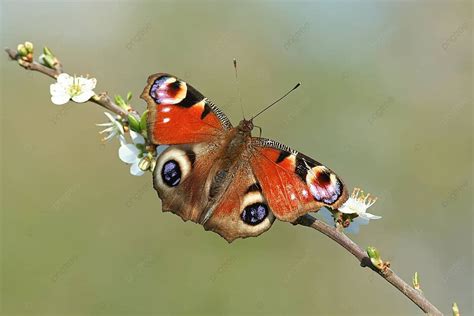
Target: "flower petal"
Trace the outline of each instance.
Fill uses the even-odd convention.
[[[119,121],[115,120],[114,125],[115,123],[115,127],[120,133],[121,134],[123,135],[125,133],[124,129],[122,125]]]
[[[361,217],[366,218],[369,220],[381,219],[383,217],[379,216],[369,213],[363,213],[365,214],[360,214]]]
[[[59,94],[57,95],[53,95],[51,98],[52,103],[56,104],[57,105],[61,105],[65,104],[69,101],[70,97],[69,95],[65,94]]]
[[[59,95],[68,94],[67,91],[67,89],[61,85],[57,83],[55,83],[50,85],[50,94],[54,96],[55,95]]]
[[[115,122],[115,117],[114,119],[113,115],[108,112],[104,112],[104,115],[106,115],[110,122],[113,123]]]
[[[114,132],[114,127],[112,126],[110,127],[109,127],[99,132],[99,134],[107,133],[111,133]]]
[[[73,83],[73,77],[66,73],[61,73],[57,78],[57,83],[61,85],[62,86],[68,87],[72,85]]]
[[[130,169],[130,173],[135,176],[140,176],[144,174],[145,172],[139,168],[138,163],[139,165],[139,161],[137,158],[137,161],[131,165]]]
[[[130,135],[134,144],[145,144],[145,140],[143,136],[138,133],[134,132],[135,131],[130,130]]]
[[[360,223],[353,221],[355,222],[351,222],[349,226],[346,228],[344,230],[345,233],[358,234],[360,229]]]
[[[78,80],[79,85],[81,85],[82,89],[85,90],[91,90],[95,88],[97,82],[95,78],[90,78],[90,79],[82,77],[79,77]]]
[[[355,218],[354,217],[353,222],[355,222],[361,225],[368,225],[369,223],[369,219],[366,218],[366,217],[358,215],[360,216]]]
[[[156,149],[156,156],[158,156],[162,154],[169,146],[165,145],[159,145]]]
[[[105,123],[95,124],[96,126],[103,127],[113,127],[113,123],[109,122]]]
[[[356,210],[346,203],[347,204],[342,205],[338,210],[339,211],[342,213],[347,214],[352,214],[356,213]]]
[[[88,101],[95,93],[93,91],[89,90],[85,91],[84,91],[80,94],[72,97],[72,99],[74,102],[81,103]]]
[[[119,157],[123,162],[131,164],[132,163],[136,162],[138,159],[138,154],[140,153],[139,149],[134,146],[136,145],[130,144],[125,144],[127,145],[122,145],[119,149]]]
[[[123,135],[119,135],[119,139],[121,146],[126,146],[127,144],[127,142],[124,136]]]

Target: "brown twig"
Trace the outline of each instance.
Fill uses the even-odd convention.
[[[443,315],[440,311],[424,297],[422,293],[416,290],[410,286],[399,277],[392,270],[388,268],[381,270],[374,266],[365,251],[344,234],[336,229],[320,221],[309,215],[304,215],[297,220],[294,224],[310,227],[324,234],[339,244],[358,259],[362,267],[369,267],[383,278],[390,283],[417,305],[421,309],[426,313],[430,315]],[[17,51],[7,48],[5,50],[11,59],[18,61],[19,65],[28,70],[37,71],[50,77],[56,79],[58,75],[62,73],[62,68],[59,67],[55,69],[49,68],[35,61],[28,62],[19,58]],[[133,115],[139,120],[139,116],[136,111],[132,110],[128,112],[113,102],[107,93],[103,92],[98,95],[93,96],[89,101],[97,104],[117,114],[122,116],[126,119],[129,114]]]
[[[381,270],[374,266],[371,261],[366,252],[343,233],[310,215],[305,215],[297,219],[295,223],[301,225],[313,228],[327,236],[336,242],[358,259],[362,267],[369,267],[375,272],[395,287],[406,296],[424,312],[430,315],[443,315],[423,294],[409,285],[398,276],[394,271],[389,268],[383,269]]]
[[[17,61],[19,65],[27,70],[36,71],[44,74],[54,79],[62,73],[62,67],[58,67],[54,69],[45,66],[35,61],[26,61],[21,59],[17,51],[9,48],[4,48],[10,59]],[[93,96],[89,101],[97,104],[112,112],[122,116],[126,120],[129,114],[140,120],[140,117],[136,111],[132,109],[133,110],[128,111],[120,107],[120,106],[113,102],[109,95],[105,92]]]

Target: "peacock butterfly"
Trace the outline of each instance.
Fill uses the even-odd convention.
[[[170,211],[178,215],[185,221],[189,220],[201,224],[207,230],[214,231],[230,242],[237,238],[257,236],[269,229],[276,218],[283,221],[293,222],[300,216],[325,206],[335,209],[341,206],[348,198],[346,187],[339,177],[330,169],[318,162],[276,141],[252,136],[253,121],[244,119],[234,128],[226,116],[216,105],[187,83],[169,74],[159,73],[150,76],[141,96],[148,104],[147,132],[149,141],[157,145],[170,145],[167,149],[158,156],[153,173],[153,184],[162,202],[163,211]]]

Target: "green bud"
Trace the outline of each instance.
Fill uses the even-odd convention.
[[[412,279],[413,288],[417,290],[421,291],[421,287],[420,285],[418,272],[415,272]]]
[[[147,129],[147,122],[148,110],[146,110],[142,115],[140,121],[140,128],[142,131],[146,131]]]
[[[378,251],[375,247],[369,246],[366,250],[367,254],[371,261],[373,265],[379,269],[382,269],[384,265],[383,260],[382,260]]]
[[[43,49],[43,51],[44,55],[45,55],[49,56],[54,57],[53,53],[51,51],[48,47],[45,46]]]
[[[39,58],[40,63],[50,68],[54,68],[55,62],[55,60],[49,55],[42,54]]]
[[[130,101],[132,97],[132,93],[130,92],[128,92],[126,98],[128,103]]]
[[[452,306],[452,308],[453,316],[460,316],[460,311],[458,307],[456,302],[454,302]]]
[[[129,127],[130,125],[131,130],[132,130],[138,133],[141,133],[140,123],[133,115],[129,114],[128,117]]]
[[[26,48],[24,44],[19,44],[17,47],[18,54],[22,57],[26,56],[28,54],[28,50]]]
[[[27,41],[27,42],[24,43],[24,45],[26,49],[28,52],[29,53],[33,53],[34,49],[34,47],[32,43]]]

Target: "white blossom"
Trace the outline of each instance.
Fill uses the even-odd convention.
[[[127,143],[125,137],[122,135],[119,136],[121,145],[118,152],[119,154],[119,158],[124,162],[130,165],[130,173],[135,176],[140,176],[144,174],[144,172],[139,166],[140,161],[144,158],[145,150],[145,140],[143,136],[133,131],[130,131],[130,135],[132,139],[133,143]]]
[[[99,132],[99,134],[102,134],[107,133],[107,137],[106,135],[102,140],[107,141],[118,135],[124,135],[124,129],[120,121],[118,116],[116,117],[112,116],[110,113],[106,112],[103,113],[106,115],[109,120],[110,121],[106,123],[96,124],[96,126],[105,127],[107,127],[105,129]]]
[[[341,213],[350,214],[356,214],[363,219],[367,220],[367,221],[375,219],[380,219],[381,217],[367,212],[367,209],[373,205],[376,202],[377,198],[371,198],[370,194],[364,195],[364,192],[358,188],[354,188],[353,192],[347,201],[338,209]]]
[[[352,193],[348,200],[337,210],[340,212],[346,214],[355,214],[358,216],[351,220],[349,226],[344,228],[344,232],[357,234],[359,231],[361,225],[367,225],[370,220],[380,219],[382,217],[367,212],[367,209],[373,205],[376,202],[377,198],[371,198],[370,194],[364,195],[364,192],[360,188],[355,188]],[[331,225],[335,225],[335,220],[330,211],[325,208],[321,208],[317,213],[322,220]]]
[[[61,73],[57,78],[57,82],[50,85],[51,100],[54,104],[58,105],[62,105],[67,103],[71,98],[74,102],[81,103],[88,101],[96,93],[92,90],[96,87],[96,78],[85,78],[81,76],[79,77],[73,77],[66,73]]]

